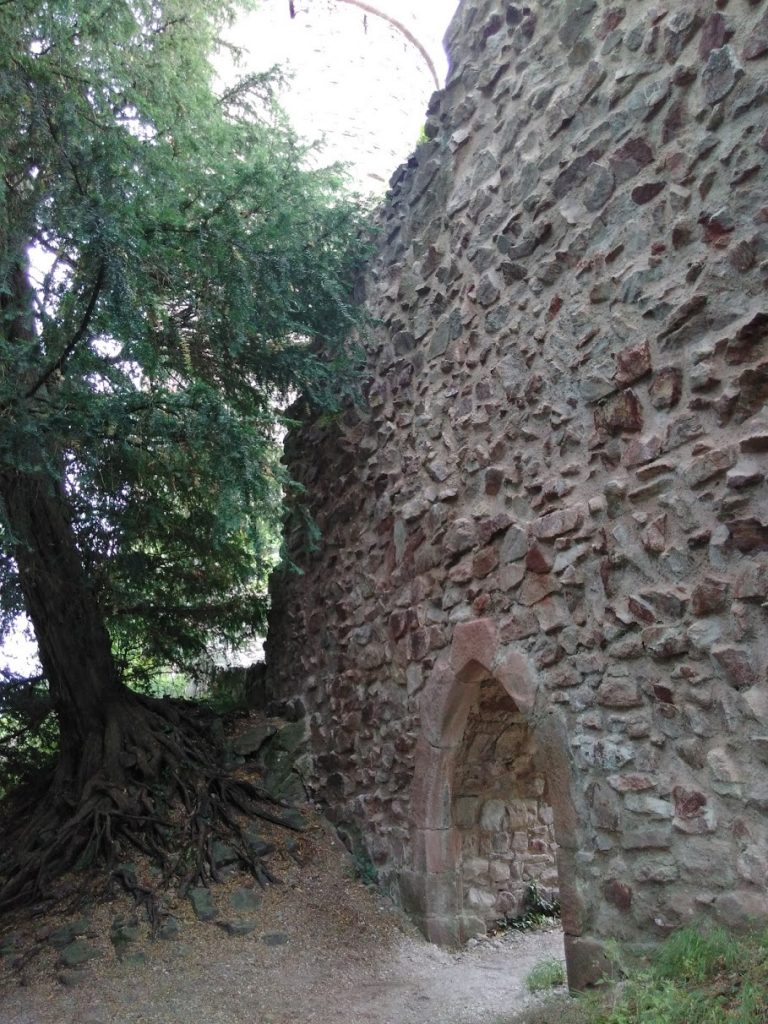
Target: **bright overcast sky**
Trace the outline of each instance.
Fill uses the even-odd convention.
[[[382,194],[392,173],[416,146],[425,118],[426,105],[436,85],[423,57],[403,33],[372,12],[375,8],[403,25],[429,54],[441,86],[448,66],[441,42],[459,0],[366,0],[362,9],[352,0],[295,0],[296,19],[290,17],[288,0],[263,0],[256,12],[243,18],[235,27],[233,39],[248,55],[247,66],[263,71],[277,62],[294,76],[279,98],[299,134],[309,140],[326,139],[322,160],[347,162],[358,187]]]

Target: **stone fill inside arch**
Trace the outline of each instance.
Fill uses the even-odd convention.
[[[461,898],[466,931],[481,935],[501,921],[520,918],[528,911],[530,895],[534,891],[546,898],[557,895],[558,885],[553,813],[549,804],[545,769],[535,763],[537,750],[533,731],[513,701],[490,674],[478,682],[454,771],[451,820],[460,837]]]
[[[287,540],[305,575],[277,578],[267,654],[272,695],[300,696],[306,708],[311,787],[337,823],[361,835],[383,885],[412,908],[435,939],[450,940],[461,932],[461,911],[440,867],[456,863],[450,830],[422,818],[450,798],[463,707],[456,680],[473,661],[509,691],[546,750],[565,901],[569,976],[576,987],[596,979],[605,938],[646,944],[699,917],[738,927],[768,920],[768,646],[765,639],[768,598],[768,292],[766,84],[768,68],[767,2],[689,2],[665,6],[649,2],[464,0],[447,37],[453,64],[446,87],[431,103],[424,144],[393,179],[366,288],[372,317],[365,401],[334,422],[310,423],[288,439],[287,458],[323,535],[320,550],[304,555],[298,529]],[[457,668],[455,651],[477,646]]]

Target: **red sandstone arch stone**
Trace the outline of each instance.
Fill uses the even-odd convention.
[[[605,973],[606,963],[601,945],[584,936],[587,918],[577,883],[577,854],[581,846],[579,820],[572,794],[574,784],[565,731],[545,705],[545,696],[539,692],[535,670],[525,655],[500,643],[497,626],[491,619],[479,619],[456,625],[449,655],[436,662],[421,696],[421,735],[417,742],[411,798],[412,869],[401,871],[400,882],[402,901],[430,940],[442,945],[457,945],[469,936],[461,907],[461,838],[452,821],[452,793],[454,773],[469,710],[481,682],[490,677],[497,680],[525,716],[538,744],[540,765],[546,777],[559,848],[558,869],[570,986],[581,989]]]

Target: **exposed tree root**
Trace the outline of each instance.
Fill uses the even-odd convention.
[[[0,863],[0,911],[50,898],[52,881],[67,872],[104,868],[145,907],[153,932],[161,922],[154,892],[141,886],[124,862],[138,851],[161,869],[163,885],[176,884],[183,895],[190,887],[221,880],[214,853],[214,841],[224,841],[236,851],[241,869],[250,872],[261,886],[277,881],[249,842],[242,820],[258,818],[296,831],[298,825],[279,812],[287,806],[247,779],[236,777],[222,766],[221,750],[212,738],[211,716],[197,705],[165,700],[160,701],[131,694],[118,716],[111,716],[100,746],[98,767],[83,771],[83,764],[93,765],[93,749],[83,753],[77,764],[59,764],[42,799],[30,794],[13,808],[5,823],[6,839]]]

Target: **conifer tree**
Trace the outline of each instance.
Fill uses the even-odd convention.
[[[305,153],[271,102],[269,76],[251,76],[219,88],[211,58],[236,4],[214,0],[0,0],[0,595],[7,620],[22,606],[32,622],[60,733],[59,760],[45,796],[10,839],[0,906],[36,896],[56,871],[111,855],[131,842],[190,880],[205,871],[203,833],[233,819],[226,806],[251,807],[254,799],[217,770],[211,740],[194,708],[141,695],[126,686],[126,665],[180,661],[202,649],[212,636],[233,637],[264,616],[263,585],[271,527],[279,516],[281,478],[276,440],[278,400],[299,391],[320,408],[334,409],[352,378],[346,340],[357,316],[349,295],[363,249],[360,208],[340,196],[338,175],[306,169]],[[175,798],[192,808],[186,837],[199,851],[191,860],[171,850],[165,812]]]

